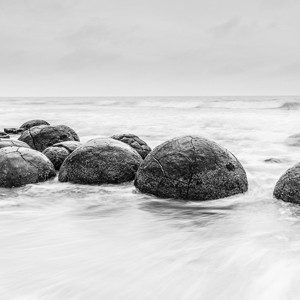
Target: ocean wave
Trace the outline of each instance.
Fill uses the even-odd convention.
[[[300,103],[298,102],[286,102],[280,106],[279,109],[286,110],[299,110],[300,108]]]

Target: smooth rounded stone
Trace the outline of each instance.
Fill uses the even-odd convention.
[[[62,147],[56,147],[52,146],[47,148],[42,152],[50,161],[51,161],[54,166],[55,170],[59,170],[64,161],[70,154],[70,152],[66,149]]]
[[[4,128],[4,132],[8,134],[20,134],[24,131],[26,130],[23,128]]]
[[[287,145],[290,146],[300,146],[300,134],[294,134],[290,136],[283,142]]]
[[[39,125],[41,126],[36,126],[29,129],[23,132],[19,138],[19,140],[25,142],[32,148],[42,152],[47,148],[57,143],[65,141],[78,141],[79,139],[77,135],[74,130],[64,125],[53,126],[45,125]]]
[[[296,203],[300,204],[300,163],[297,163],[297,164],[287,170],[279,179],[275,186],[273,193],[274,197],[281,200],[288,202]]]
[[[28,184],[46,181],[56,175],[54,168],[52,164],[45,155],[35,150],[21,147],[6,147],[0,149],[0,187],[4,187],[9,188],[22,186]]]
[[[210,200],[222,198],[245,192],[248,190],[248,183],[246,173],[243,167],[234,155],[214,142],[199,136],[181,136],[167,141],[154,149],[145,159],[138,170],[134,184],[140,192],[151,194],[163,198],[172,198],[190,200]]]
[[[20,128],[24,128],[22,129],[27,130],[35,126],[46,125],[50,125],[49,123],[43,120],[32,120],[28,121],[21,125]]]
[[[110,137],[112,138],[121,141],[129,145],[137,151],[143,159],[151,152],[151,148],[142,140],[137,136],[133,134],[117,134],[119,135],[114,135]]]
[[[98,138],[89,141],[82,146],[78,148],[72,153],[68,157],[64,162],[60,169],[59,176],[59,181],[64,182],[69,182],[85,184],[105,184],[103,183],[114,184],[133,180],[136,172],[142,160],[141,156],[131,147],[122,142],[108,138]]]
[[[24,142],[17,140],[13,140],[9,139],[1,140],[0,138],[0,148],[9,147],[19,147],[30,148],[30,146]]]
[[[11,137],[9,135],[4,132],[0,131],[0,139],[8,139]]]

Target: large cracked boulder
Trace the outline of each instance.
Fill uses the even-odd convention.
[[[62,164],[67,157],[75,150],[80,146],[82,145],[82,143],[75,141],[68,141],[64,142],[58,143],[50,147],[46,148],[43,152],[44,155],[48,157],[49,160],[53,163],[55,170],[59,170]]]
[[[36,126],[29,129],[23,132],[19,138],[19,140],[24,142],[28,144],[32,148],[37,150],[41,152],[47,148],[57,143],[65,141],[79,141],[79,138],[75,131],[69,127],[65,125],[50,126],[48,125],[39,125],[41,126]]]
[[[84,184],[101,184],[108,183],[115,184],[133,180],[136,172],[142,160],[139,154],[134,149],[122,142],[108,138],[98,138],[89,141],[69,155],[62,165],[59,172],[59,181],[64,182],[70,182]]]
[[[27,130],[33,127],[43,125],[50,125],[47,121],[41,120],[32,120],[28,121],[21,125],[20,128],[23,128],[21,129]]]
[[[171,198],[202,201],[222,198],[246,192],[248,188],[246,172],[234,155],[214,142],[199,136],[183,136],[169,140],[155,148],[145,159],[138,170],[134,184],[141,192],[155,195],[162,198]]]
[[[21,147],[6,147],[0,149],[0,187],[10,188],[13,187],[17,187],[32,183],[42,182],[48,180],[56,175],[54,168],[51,162],[41,153],[35,150]]]
[[[112,138],[121,141],[129,145],[137,151],[143,159],[151,152],[151,148],[147,145],[147,143],[142,140],[137,136],[133,134],[117,134],[119,135],[114,135],[110,137]]]
[[[300,163],[297,163],[297,164],[290,168],[281,176],[276,184],[273,194],[275,198],[288,202],[296,203],[300,204]]]
[[[30,148],[30,146],[24,142],[17,140],[10,140],[12,139],[2,140],[0,138],[0,148],[9,147],[19,147]]]

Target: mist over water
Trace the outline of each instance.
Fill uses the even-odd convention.
[[[123,133],[134,133],[147,142],[152,148],[175,136],[196,134],[213,140],[234,153],[246,170],[249,183],[249,191],[245,194],[218,200],[199,202],[186,202],[160,199],[139,193],[134,187],[132,182],[118,185],[89,186],[58,182],[57,178],[47,182],[11,189],[0,188],[0,299],[81,299],[285,299],[299,299],[300,289],[300,207],[275,200],[272,195],[275,184],[285,170],[300,161],[300,148],[286,145],[283,141],[290,135],[300,133],[299,119],[300,97],[212,97],[158,98],[0,98],[1,109],[0,128],[17,127],[29,119],[44,119],[53,125],[64,124],[73,128],[84,142],[92,138]],[[278,163],[264,161],[274,157]]]

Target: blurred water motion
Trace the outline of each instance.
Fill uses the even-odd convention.
[[[186,202],[167,199],[163,200],[136,192],[132,182],[119,185],[90,186],[58,183],[57,178],[48,182],[12,189],[0,189],[0,299],[175,299],[298,299],[300,292],[300,207],[273,199],[272,194],[275,183],[285,170],[300,161],[300,148],[287,146],[283,142],[289,135],[300,133],[298,105],[300,101],[299,97],[276,98],[272,97],[214,98],[100,98],[36,99],[30,98],[0,99],[1,106],[6,113],[1,116],[0,127],[17,127],[27,120],[38,118],[47,120],[51,124],[65,124],[75,129],[84,141],[97,136],[109,136],[120,133],[135,133],[153,147],[172,137],[189,134],[198,134],[213,140],[232,151],[245,167],[249,182],[249,193],[224,199],[204,202]]]

